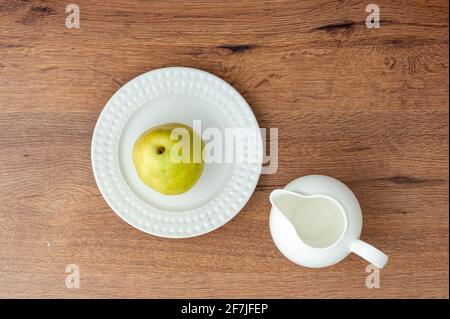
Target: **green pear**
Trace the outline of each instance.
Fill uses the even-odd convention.
[[[150,129],[143,133],[136,141],[133,148],[132,157],[138,175],[144,184],[162,194],[167,195],[176,195],[184,193],[190,190],[196,183],[199,179],[203,171],[204,165],[201,152],[204,144],[200,137],[194,132],[192,128],[186,125],[178,123],[168,123]],[[178,135],[171,136],[173,129],[180,129],[186,134]]]

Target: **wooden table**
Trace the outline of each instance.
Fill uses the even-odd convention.
[[[211,1],[75,0],[80,9],[81,28],[65,28],[67,1],[0,0],[0,297],[320,297],[449,297],[448,112],[448,1],[376,1],[381,11],[381,28],[372,30],[365,26],[367,1]],[[257,189],[245,208],[227,225],[207,235],[185,240],[162,239],[138,231],[121,220],[105,203],[96,186],[91,169],[90,154],[91,137],[98,115],[109,98],[125,82],[146,71],[167,66],[189,66],[212,72],[232,84],[249,102],[261,126],[279,128],[279,166],[276,174],[261,176]],[[387,267],[381,271],[381,288],[366,289],[366,262],[354,254],[335,266],[319,270],[298,267],[284,258],[274,246],[268,229],[269,193],[296,177],[315,173],[331,175],[347,183],[359,197],[364,213],[363,238],[384,251],[391,257]],[[68,289],[65,284],[67,264],[78,264],[80,271],[80,289]]]

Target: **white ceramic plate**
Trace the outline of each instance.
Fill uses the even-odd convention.
[[[141,75],[132,80],[119,89],[108,102],[99,116],[93,135],[91,149],[92,165],[95,178],[102,195],[111,208],[124,220],[141,231],[162,237],[181,238],[197,236],[216,229],[229,221],[243,208],[255,189],[261,170],[261,162],[228,163],[218,163],[206,164],[202,176],[194,187],[184,194],[173,196],[162,195],[151,189],[141,182],[132,164],[132,146],[141,133],[154,126],[170,122],[178,122],[192,126],[194,120],[201,120],[202,128],[213,127],[218,128],[222,133],[227,128],[243,128],[257,131],[256,145],[244,149],[249,158],[262,158],[263,147],[257,121],[249,106],[240,94],[227,83],[212,74],[191,68],[171,67],[151,71]]]

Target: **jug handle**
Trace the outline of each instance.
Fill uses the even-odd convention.
[[[358,239],[358,240],[354,242],[351,246],[351,251],[368,261],[372,264],[379,268],[383,268],[386,264],[388,260],[388,256],[384,253],[378,249],[371,245],[363,241]]]

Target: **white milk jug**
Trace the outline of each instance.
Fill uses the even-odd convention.
[[[272,237],[278,249],[289,259],[295,263],[303,266],[316,268],[330,266],[340,261],[352,252],[362,257],[379,268],[383,268],[389,257],[381,251],[359,239],[362,228],[362,217],[360,205],[354,194],[345,184],[331,177],[320,175],[311,175],[299,178],[290,183],[283,189],[274,190],[269,197],[272,207],[270,215],[270,229]]]

